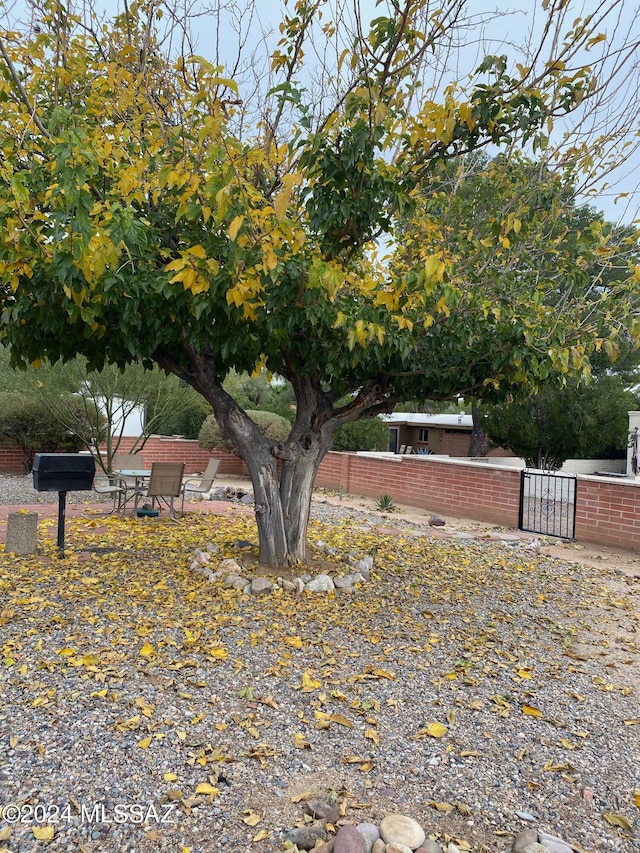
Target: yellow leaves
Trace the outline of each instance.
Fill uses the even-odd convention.
[[[633,831],[633,823],[624,815],[616,813],[604,813],[603,816],[604,820],[611,825],[625,830],[629,832]]]
[[[384,343],[385,335],[384,329],[377,324],[371,323],[366,323],[362,320],[357,320],[353,328],[349,329],[347,333],[347,346],[351,352],[357,344],[363,348],[375,340],[381,345]]]
[[[262,829],[252,838],[252,842],[256,843],[271,837],[271,833],[266,829]]]
[[[214,647],[208,650],[209,657],[214,660],[218,660],[222,661],[228,659],[228,654],[227,650],[222,647]]]
[[[378,667],[367,665],[363,673],[356,674],[349,677],[348,682],[351,683],[355,683],[372,679],[386,679],[391,680],[395,679],[395,673]]]
[[[152,659],[156,657],[157,653],[154,647],[149,642],[145,642],[138,652],[139,656],[143,657],[147,659]]]
[[[244,221],[245,217],[241,215],[237,215],[232,221],[229,227],[228,232],[229,237],[231,241],[235,241],[242,225]]]
[[[149,736],[142,739],[136,744],[142,749],[147,749],[150,745],[152,741],[152,737]]]
[[[522,713],[528,716],[532,716],[538,718],[542,718],[543,716],[542,712],[537,708],[526,704],[522,706]]]
[[[274,203],[274,208],[276,219],[280,222],[285,218],[290,201],[295,187],[299,185],[303,176],[299,173],[289,173],[283,176],[282,181],[283,188],[278,194]]]
[[[473,116],[471,105],[467,102],[459,104],[458,109],[459,120],[466,125],[469,130],[473,130],[476,124],[476,122]]]
[[[375,729],[370,727],[371,728],[366,729],[364,733],[364,737],[371,740],[377,746],[379,745],[380,741],[379,735]]]
[[[141,711],[142,715],[150,719],[154,712],[154,707],[149,704],[143,697],[138,697],[135,701],[135,707]]]
[[[205,795],[214,796],[219,793],[219,789],[215,787],[215,786],[208,782],[201,782],[196,786],[195,793],[198,795]]]
[[[328,728],[333,722],[348,728],[351,728],[353,724],[349,719],[338,713],[327,713],[319,710],[314,710],[314,716],[317,721],[317,728]]]
[[[427,736],[438,739],[443,738],[449,731],[448,727],[441,723],[437,722],[432,722],[427,726],[420,729],[416,734],[411,736],[411,739],[419,739]]]
[[[312,746],[310,742],[305,738],[304,734],[296,732],[293,737],[294,747],[298,749],[306,749],[311,750]]]
[[[640,808],[640,790],[635,790],[634,793],[634,803],[636,807]]]
[[[433,292],[436,283],[442,283],[446,266],[436,255],[432,255],[424,262],[425,289],[430,293]]]
[[[139,714],[124,720],[120,720],[115,722],[114,726],[115,730],[121,732],[128,731],[137,729],[140,723],[141,718]]]
[[[54,839],[54,826],[44,825],[42,826],[33,826],[32,829],[33,836],[38,840],[49,841]]]
[[[303,648],[303,642],[300,636],[289,636],[284,638],[284,643],[291,647],[299,650]]]
[[[301,677],[301,690],[303,693],[312,691],[317,689],[321,687],[322,685],[321,681],[313,677],[309,670],[305,670]]]
[[[167,772],[163,774],[163,779],[168,782],[173,782],[177,781],[178,777],[175,773],[171,772]]]
[[[244,816],[242,820],[247,826],[254,827],[263,820],[262,815],[250,809],[244,809],[243,812]]]

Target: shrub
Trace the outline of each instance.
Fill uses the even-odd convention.
[[[343,425],[336,429],[331,449],[338,451],[384,451],[388,449],[389,439],[389,425],[377,417],[361,420]]]
[[[34,457],[37,452],[76,452],[84,447],[83,442],[58,420],[43,403],[37,399],[15,392],[2,392],[0,396],[0,442],[5,446],[17,446],[21,449],[24,468],[27,472],[31,470]],[[78,401],[78,413],[82,402]]]
[[[275,442],[283,442],[288,436],[291,429],[290,423],[284,418],[272,412],[253,410],[248,410],[247,414],[269,439]],[[198,436],[200,446],[209,450],[214,449],[235,451],[234,445],[223,437],[216,419],[212,414],[203,423]]]

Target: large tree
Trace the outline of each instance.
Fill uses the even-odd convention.
[[[72,16],[62,3],[46,0],[37,26],[8,28],[0,40],[4,69],[0,81],[0,270],[2,313],[0,332],[18,362],[86,355],[91,365],[153,362],[186,380],[210,402],[223,431],[247,463],[253,483],[262,562],[278,568],[303,560],[313,478],[338,426],[390,410],[398,399],[495,393],[551,375],[588,374],[590,354],[631,326],[639,279],[633,277],[584,302],[584,278],[610,254],[606,233],[585,230],[578,263],[559,241],[528,255],[525,285],[515,267],[493,274],[491,258],[508,256],[537,214],[532,204],[523,216],[513,198],[492,212],[493,233],[468,239],[475,252],[486,257],[485,275],[469,280],[457,256],[441,239],[440,222],[424,210],[424,191],[439,164],[488,145],[545,152],[549,165],[570,172],[571,185],[585,187],[602,155],[612,161],[614,133],[637,122],[634,34],[623,35],[619,0],[600,2],[594,15],[581,17],[566,0],[544,0],[528,43],[479,59],[464,76],[460,65],[490,24],[489,16],[459,0],[399,0],[377,5],[375,19],[366,27],[362,5],[301,0],[284,7],[277,46],[238,33],[238,55],[230,60],[230,24],[215,19],[206,37],[211,55],[197,56],[185,20],[161,2],[141,1],[104,25],[93,16]],[[290,381],[296,396],[296,420],[286,442],[269,441],[222,386],[226,373],[263,368]],[[421,240],[405,247],[403,227],[409,214],[421,217]],[[629,93],[617,114],[612,99],[625,82]],[[559,270],[566,290],[562,303],[545,298],[557,291]],[[236,15],[240,29],[259,6],[248,2],[247,17]],[[618,43],[609,47],[603,34],[610,23]],[[599,104],[607,108],[586,135]],[[227,48],[225,68],[215,49]]]

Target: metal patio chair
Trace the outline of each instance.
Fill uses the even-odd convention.
[[[174,500],[182,494],[182,484],[184,475],[185,463],[159,462],[152,462],[151,473],[148,484],[144,492],[144,496],[151,498],[153,507],[164,502],[169,509],[169,515],[172,520],[176,519]]]
[[[182,487],[182,499],[181,514],[184,514],[184,505],[187,491],[199,494],[204,494],[210,491],[221,463],[220,459],[211,458],[203,474],[199,475],[188,476],[183,480]]]

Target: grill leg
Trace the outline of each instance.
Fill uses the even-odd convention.
[[[66,491],[57,492],[59,497],[58,508],[58,519],[57,542],[57,546],[59,550],[59,558],[64,557],[65,522],[66,508]]]

